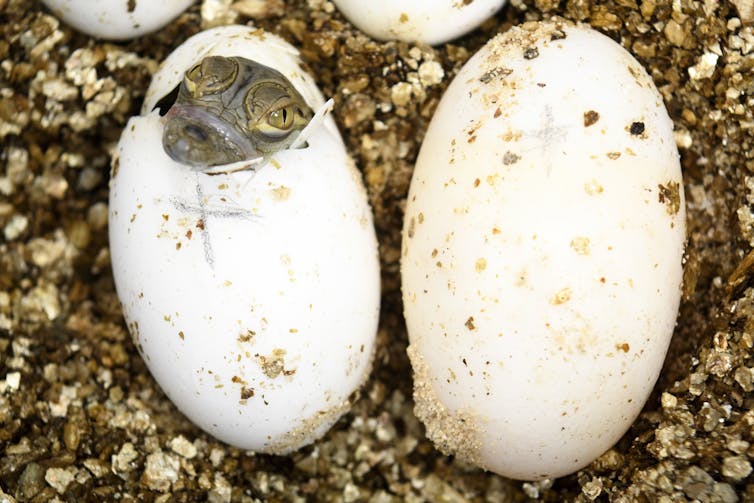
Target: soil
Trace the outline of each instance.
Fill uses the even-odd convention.
[[[203,0],[157,33],[126,42],[104,42],[70,29],[40,3],[29,0],[0,0],[0,377],[0,501],[365,501],[377,503],[411,501],[725,501],[754,501],[754,355],[754,176],[754,9],[750,1],[578,0],[514,0],[470,35],[440,46],[372,40],[349,23],[330,2],[321,0]],[[645,66],[663,96],[675,128],[683,167],[688,219],[683,298],[677,326],[663,372],[640,417],[617,445],[579,473],[554,480],[522,482],[503,478],[437,452],[415,416],[399,279],[400,235],[406,194],[422,137],[444,89],[467,59],[491,37],[515,24],[556,16],[586,23],[617,41]],[[153,71],[171,50],[204,27],[247,22],[279,35],[295,45],[325,95],[335,99],[335,117],[366,184],[379,237],[383,285],[382,312],[373,372],[355,405],[323,439],[288,456],[261,455],[230,448],[197,429],[171,404],[147,371],[123,321],[110,270],[107,230],[108,181],[112,153],[128,117],[138,114]]]

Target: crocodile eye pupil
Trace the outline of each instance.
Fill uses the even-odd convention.
[[[284,108],[272,111],[268,117],[268,121],[269,125],[275,128],[285,130],[290,128],[293,124],[293,116],[288,107],[284,107]]]

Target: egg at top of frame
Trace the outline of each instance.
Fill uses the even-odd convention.
[[[459,37],[471,31],[497,12],[506,0],[475,0],[470,2],[462,0],[413,0],[409,2],[397,0],[387,0],[380,2],[364,2],[360,0],[332,0],[337,7],[349,21],[367,34],[379,40],[401,40],[411,42],[419,41],[432,45],[440,44]]]
[[[630,54],[609,38],[585,26],[546,21],[518,26],[490,40],[459,72],[438,105],[419,154],[407,201],[402,254],[402,287],[415,383],[416,414],[426,425],[428,435],[443,452],[454,453],[498,474],[521,479],[557,477],[579,470],[611,447],[627,430],[645,403],[659,374],[674,327],[680,301],[685,230],[685,211],[680,164],[671,121],[650,76]]]
[[[203,32],[187,40],[166,59],[147,92],[142,115],[129,120],[118,146],[118,158],[113,165],[110,200],[110,245],[114,278],[129,329],[153,376],[176,406],[196,424],[221,440],[244,449],[283,454],[319,438],[351,406],[351,397],[369,374],[377,326],[380,290],[377,242],[362,180],[346,152],[332,117],[328,116],[311,133],[304,148],[289,148],[273,153],[261,166],[211,175],[198,167],[173,161],[162,146],[163,132],[171,114],[159,115],[185,74],[208,71],[207,61],[220,64],[217,80],[201,81],[202,93],[213,94],[213,86],[234,84],[233,78],[249,78],[245,88],[256,90],[244,107],[252,110],[275,93],[296,94],[286,87],[291,84],[315,112],[325,102],[311,77],[301,69],[295,49],[280,38],[249,27],[229,26]],[[277,70],[283,77],[256,78],[247,65],[228,63],[239,56]],[[213,127],[224,128],[220,119],[190,107],[175,114],[180,119],[206,118]],[[186,134],[204,135],[198,122],[188,124]],[[222,121],[235,116],[225,111]],[[286,120],[279,115],[264,120]]]
[[[64,20],[68,24],[80,31],[95,37],[111,40],[122,40],[134,38],[158,30],[167,24],[194,3],[194,0],[164,0],[160,1],[148,0],[100,0],[96,1],[80,0],[43,0],[44,4],[57,16]]]

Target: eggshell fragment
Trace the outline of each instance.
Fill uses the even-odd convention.
[[[194,423],[222,440],[239,447],[262,452],[285,453],[316,440],[350,407],[353,394],[369,373],[377,326],[380,294],[377,243],[362,181],[348,155],[331,116],[315,129],[306,148],[281,151],[259,169],[209,176],[172,161],[161,146],[163,120],[154,107],[177,85],[186,69],[208,55],[241,56],[276,68],[290,80],[316,111],[324,102],[311,77],[300,68],[295,49],[277,37],[240,25],[205,31],[189,39],[167,58],[147,93],[143,114],[130,120],[121,139],[112,172],[110,203],[110,244],[114,277],[129,329],[152,374],[168,396]]]
[[[461,36],[471,31],[497,12],[506,0],[413,0],[409,2],[400,0],[387,0],[379,2],[366,2],[359,0],[333,0],[338,9],[355,25],[367,34],[379,40],[401,40],[411,42],[419,41],[432,45],[440,44]]]
[[[111,40],[124,40],[133,38],[156,31],[167,24],[194,3],[194,0],[100,0],[96,1],[82,0],[43,0],[44,4],[57,16],[77,30],[95,37]]]
[[[526,24],[494,38],[467,62],[446,91],[429,126],[417,163],[407,202],[402,251],[403,295],[415,384],[416,412],[437,447],[505,476],[522,479],[558,477],[576,471],[610,448],[626,431],[641,410],[659,374],[674,327],[680,301],[685,218],[683,187],[673,127],[653,82],[638,62],[616,43],[588,27],[550,22]]]

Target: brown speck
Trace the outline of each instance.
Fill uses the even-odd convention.
[[[403,23],[407,23],[409,20],[409,16],[405,13],[401,13],[399,18],[399,22],[403,24]]]
[[[608,154],[607,152],[607,157],[611,160],[617,160],[621,155],[621,153],[619,152],[609,152]]]
[[[407,233],[408,238],[413,238],[415,234],[415,225],[416,225],[414,217],[411,217],[408,228]]]
[[[169,219],[169,215],[167,214],[162,214],[162,217],[164,221],[168,221]]]
[[[588,127],[594,124],[598,121],[600,117],[599,113],[593,110],[589,110],[589,111],[584,112],[584,127]]]
[[[287,187],[281,185],[281,186],[276,188],[272,190],[274,200],[279,201],[285,201],[289,199],[291,193],[291,189]]]
[[[645,130],[645,126],[643,122],[638,122],[638,121],[632,123],[629,129],[631,135],[641,135]]]
[[[418,223],[421,224],[424,222],[424,216],[422,212],[421,211],[418,215]]]
[[[470,144],[474,143],[478,136],[474,135],[469,138],[468,138],[467,142]]]
[[[246,333],[239,334],[237,341],[242,343],[245,342],[250,342],[256,334],[255,332],[251,330],[247,330]]]
[[[512,69],[501,67],[497,67],[485,72],[481,77],[480,75],[479,81],[485,84],[490,82],[499,78],[501,79],[511,74],[513,71]]]
[[[503,164],[506,165],[510,165],[514,164],[520,160],[521,158],[520,156],[510,151],[507,151],[503,156]]]
[[[522,132],[520,131],[507,130],[502,135],[501,133],[500,137],[504,142],[516,141],[520,140],[522,136]]]
[[[110,172],[111,179],[115,179],[117,177],[119,170],[119,158],[115,157],[112,162],[111,167],[111,174]]]
[[[192,235],[192,231],[189,229],[188,229],[185,235],[187,239],[191,239]]]
[[[588,182],[584,184],[584,189],[587,194],[592,195],[596,195],[602,193],[604,190],[602,186],[596,179],[593,179]]]
[[[127,3],[127,12],[131,13],[135,11],[136,7],[136,0],[128,0]]]
[[[181,242],[177,242],[175,246],[176,251],[177,250],[180,250],[182,246],[182,243]]]
[[[659,202],[666,205],[666,210],[669,215],[676,215],[680,209],[680,187],[678,182],[668,181],[666,185],[658,184],[659,193],[658,196]]]
[[[501,109],[498,106],[495,111],[493,115],[493,118],[498,118],[502,113]]]
[[[434,258],[437,256],[438,252],[438,250],[437,249],[433,249],[432,254],[431,252],[431,257]]]
[[[565,39],[567,36],[564,31],[560,30],[554,30],[552,34],[550,40],[553,41]]]
[[[570,241],[570,246],[577,254],[582,255],[588,255],[589,253],[590,242],[589,238],[585,237],[575,237]]]
[[[493,227],[492,232],[493,235],[497,235],[501,234],[501,230],[499,228],[495,227]]]
[[[240,397],[243,401],[244,400],[248,399],[254,396],[254,389],[251,387],[246,386],[242,386],[240,393]]]
[[[475,328],[474,320],[473,316],[470,316],[465,323],[466,328],[469,330],[475,330],[476,326]]]
[[[559,291],[550,299],[550,303],[554,305],[560,305],[565,303],[569,301],[572,295],[572,291],[570,287],[565,287]]]
[[[630,349],[630,345],[627,343],[617,344],[616,347],[617,349],[626,353],[628,353]]]
[[[178,336],[179,336],[181,340],[185,340],[185,335],[183,331],[179,331]]]
[[[270,356],[255,355],[257,358],[264,374],[271,379],[278,377],[282,373],[285,375],[290,375],[295,371],[291,370],[286,371],[284,358],[285,358],[286,353],[285,349],[275,348]]]
[[[196,224],[196,228],[203,230],[205,229],[205,224],[203,219],[199,219]]]
[[[473,185],[475,188],[479,186],[480,184],[480,179],[478,178],[477,177],[474,181]]]
[[[530,60],[537,58],[539,56],[539,52],[537,47],[529,47],[524,50],[524,55],[523,55],[525,59]]]

